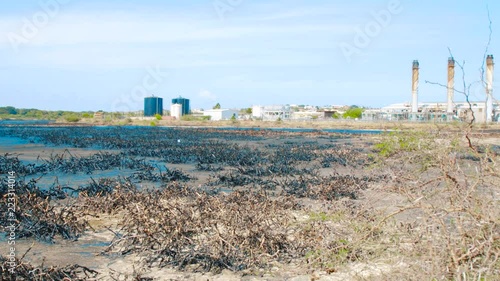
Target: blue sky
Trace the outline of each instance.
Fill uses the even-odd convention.
[[[480,80],[480,69],[489,33],[487,11],[488,5],[493,23],[493,39],[488,52],[500,58],[499,43],[500,2],[491,0],[437,1],[386,0],[382,1],[298,0],[207,0],[187,1],[133,0],[124,1],[70,0],[22,0],[3,3],[0,12],[0,106],[57,110],[141,110],[143,96],[152,94],[165,98],[168,107],[171,98],[181,95],[190,99],[193,108],[209,108],[218,102],[225,108],[240,108],[260,104],[305,104],[322,105],[353,104],[372,107],[411,101],[411,62],[418,58],[421,67],[419,101],[437,102],[446,100],[446,89],[424,83],[425,79],[446,84],[448,46],[458,61],[465,61],[466,79],[469,83]],[[484,91],[478,83],[471,90],[471,100],[484,100]],[[357,40],[359,36],[366,36],[364,42]],[[457,68],[457,79],[462,77]]]

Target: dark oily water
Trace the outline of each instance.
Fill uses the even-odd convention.
[[[358,190],[365,189],[370,181],[378,180],[372,177],[337,173],[338,170],[354,170],[365,165],[366,158],[362,154],[363,147],[354,143],[353,134],[375,134],[379,131],[343,130],[223,128],[121,127],[104,126],[95,127],[0,126],[0,172],[16,171],[18,183],[18,195],[23,208],[35,210],[27,213],[41,217],[21,216],[25,226],[37,226],[32,236],[18,242],[28,247],[33,240],[48,241],[55,245],[42,245],[34,251],[42,257],[47,250],[55,255],[71,255],[77,263],[99,267],[98,258],[107,263],[113,255],[96,257],[95,254],[104,251],[116,237],[125,233],[114,233],[106,227],[122,219],[104,211],[96,217],[81,215],[87,218],[92,228],[80,225],[70,217],[59,220],[59,208],[78,203],[85,207],[84,213],[106,207],[105,202],[97,203],[100,199],[113,201],[121,208],[139,207],[164,201],[172,196],[180,200],[178,208],[184,208],[184,203],[195,204],[201,198],[213,205],[221,200],[236,208],[243,203],[256,202],[265,207],[274,200],[267,201],[266,196],[306,198],[306,200],[335,200],[339,198],[356,198]],[[128,203],[130,198],[137,200],[150,200],[154,202],[136,205]],[[43,208],[25,202],[30,196],[42,204]],[[239,192],[263,192],[267,195],[244,195],[240,198]],[[295,207],[286,203],[283,207],[284,212]],[[241,200],[237,205],[230,200]],[[78,215],[79,209],[71,209]],[[54,210],[47,214],[44,210]]]
[[[50,124],[55,123],[55,121],[49,120],[0,120],[0,126],[3,125],[17,125],[15,126],[22,125],[46,125]]]

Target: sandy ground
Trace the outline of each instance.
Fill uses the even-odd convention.
[[[27,141],[18,138],[4,137],[0,137],[0,155],[11,154],[17,155],[19,159],[23,161],[36,162],[39,158],[46,159],[50,158],[51,155],[60,154],[70,155],[81,157],[89,156],[96,153],[96,151],[99,151],[112,153],[116,153],[118,151],[108,150],[82,149],[78,148],[68,147],[61,147],[47,146],[43,144],[37,143],[30,143]]]
[[[347,120],[311,120],[305,121],[293,120],[277,122],[273,121],[243,120],[235,121],[193,121],[171,120],[162,120],[158,122],[158,126],[203,127],[231,127],[254,128],[301,128],[324,129],[370,129],[381,130],[404,129],[434,129],[436,130],[445,128],[457,130],[461,130],[467,125],[462,123],[435,123],[429,122],[423,123],[419,123],[404,121],[389,121],[385,120],[379,121]],[[103,120],[85,119],[77,123],[62,123],[59,125],[79,125],[83,126],[94,125],[112,125],[125,124],[123,120],[116,120],[106,124]],[[486,124],[475,124],[473,128],[486,130],[494,132],[500,133],[500,123]],[[127,123],[126,125],[150,126],[151,121],[134,121],[131,123]]]

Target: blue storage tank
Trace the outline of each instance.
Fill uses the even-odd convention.
[[[163,115],[163,99],[158,97],[146,97],[144,101],[144,116],[149,117],[155,116],[157,114]]]
[[[179,97],[180,98],[176,98],[172,99],[172,104],[181,104],[182,106],[182,115],[186,115],[190,113],[190,104],[189,106],[190,100],[185,98]]]

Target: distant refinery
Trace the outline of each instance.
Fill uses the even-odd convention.
[[[362,121],[399,121],[422,122],[450,122],[455,121],[483,123],[500,122],[500,103],[493,98],[494,55],[486,55],[485,62],[484,78],[482,82],[485,92],[485,100],[479,101],[465,101],[454,101],[458,93],[466,94],[455,88],[455,67],[456,63],[453,57],[448,58],[447,65],[447,83],[441,86],[446,89],[446,100],[435,102],[419,102],[420,64],[418,60],[412,61],[411,102],[394,104],[378,109],[366,109],[362,114]],[[190,100],[179,96],[178,98],[173,98],[170,110],[170,118],[180,120],[183,115],[192,114],[198,116],[205,116],[214,121],[219,120],[240,119],[253,119],[270,121],[277,120],[294,120],[325,119],[338,118],[346,110],[345,106],[325,108],[314,107],[309,110],[299,110],[299,108],[288,105],[253,105],[249,114],[240,114],[240,110],[215,108],[207,110],[190,110]],[[144,99],[144,116],[148,117],[164,114],[162,98],[153,96]]]
[[[457,92],[455,85],[455,61],[453,57],[449,57],[447,71],[448,77],[446,86],[447,90],[447,97],[446,102],[419,102],[419,87],[420,65],[418,60],[414,60],[412,64],[412,74],[411,103],[395,104],[375,110],[366,110],[363,114],[363,120],[399,120],[422,121],[430,121],[447,122],[455,120],[470,121],[474,118],[474,122],[479,123],[485,123],[500,122],[500,103],[493,98],[493,85],[494,59],[493,55],[488,55],[486,58],[485,81],[483,82],[485,90],[485,101],[475,101],[455,102],[455,92]]]

